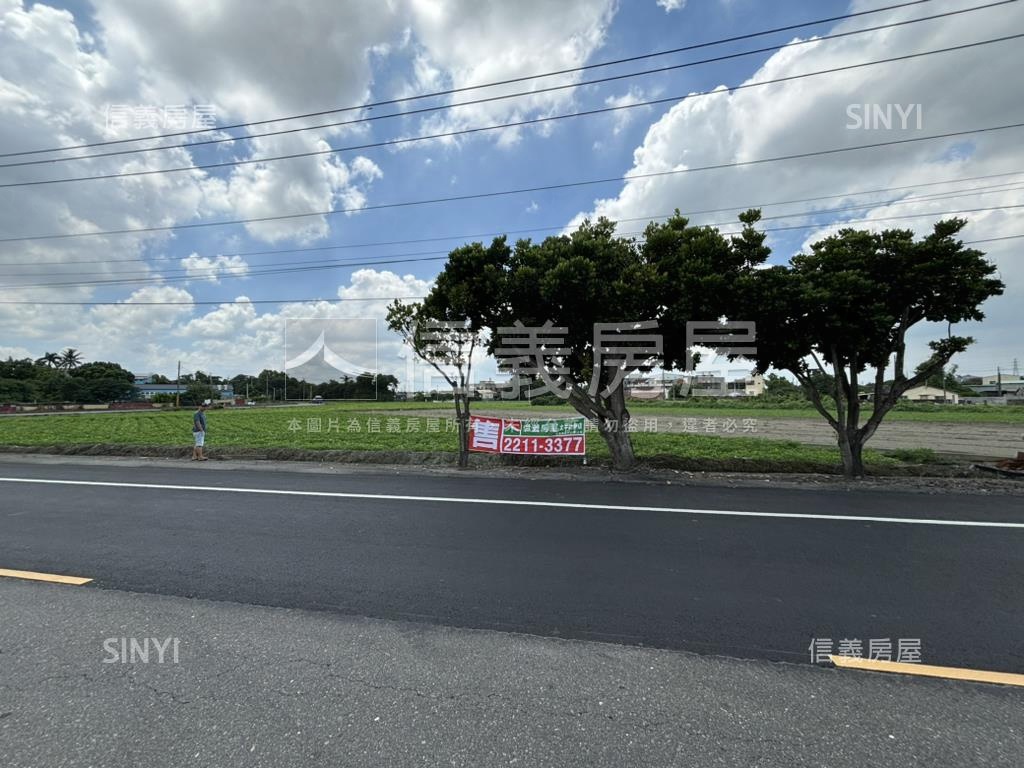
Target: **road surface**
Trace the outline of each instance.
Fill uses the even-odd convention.
[[[541,634],[778,660],[806,660],[811,638],[917,638],[926,662],[1023,672],[1024,501],[1023,497],[684,486],[650,484],[388,474],[371,470],[341,474],[207,470],[203,465],[135,467],[0,462],[0,567],[88,576],[97,587]],[[887,517],[931,522],[884,522]]]
[[[373,471],[273,472],[224,463],[126,466],[102,462],[0,461],[0,567],[93,578],[82,588],[0,581],[0,650],[8,660],[0,681],[20,704],[0,708],[0,744],[6,731],[27,746],[5,765],[55,764],[38,757],[67,744],[39,734],[88,739],[89,733],[119,731],[100,715],[142,707],[175,733],[204,722],[218,724],[198,735],[196,765],[218,765],[225,754],[240,756],[258,740],[251,764],[281,764],[293,737],[311,760],[346,754],[332,739],[370,751],[353,764],[568,764],[573,745],[594,764],[731,764],[797,765],[936,764],[923,757],[947,754],[956,764],[1013,765],[1024,737],[1024,689],[900,678],[811,666],[811,640],[919,640],[922,662],[1024,674],[1024,501],[1021,496],[716,487],[451,476]],[[101,641],[111,636],[179,637],[193,662],[173,667],[101,664]],[[134,745],[141,755],[181,753],[164,732]],[[275,748],[252,731],[253,720],[267,719]],[[313,746],[286,730],[292,727],[326,741]],[[73,705],[95,700],[101,714],[84,714]]]

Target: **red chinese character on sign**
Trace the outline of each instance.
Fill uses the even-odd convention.
[[[498,453],[502,429],[502,420],[497,418],[471,417],[470,442],[469,450]]]

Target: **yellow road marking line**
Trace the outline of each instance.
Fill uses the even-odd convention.
[[[897,662],[831,655],[830,659],[837,667],[882,672],[906,674],[978,682],[1018,686],[1024,687],[1024,674],[1019,674],[928,665],[916,663]]]
[[[91,582],[91,578],[68,576],[27,571],[15,570],[0,568],[0,577],[8,577],[65,584],[74,585],[82,585]]]

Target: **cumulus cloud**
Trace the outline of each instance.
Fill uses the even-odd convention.
[[[995,83],[1012,82],[1024,61],[1020,48],[995,45],[730,92],[723,84],[716,94],[682,100],[651,125],[634,155],[626,176],[737,162],[1015,122],[1013,110]],[[983,196],[972,194],[941,200],[912,200],[909,196],[965,188],[965,184],[929,187],[871,196],[854,196],[857,191],[914,185],[1018,169],[1020,132],[1004,131],[971,136],[966,140],[933,141],[795,160],[624,181],[617,195],[597,200],[570,223],[603,215],[615,220],[662,216],[677,208],[683,211],[729,208],[737,213],[749,206],[784,200],[839,195],[814,203],[765,207],[765,215],[789,215],[787,219],[764,224],[767,228],[808,225],[807,243],[829,230],[814,227],[817,210],[874,202],[878,205],[841,216],[851,222],[868,224],[889,216],[994,206],[1019,202],[1019,192],[1009,189]],[[995,37],[1024,20],[1024,9],[1010,6],[962,16],[956,24],[926,23],[855,37],[784,49],[771,57],[746,82],[771,79]],[[964,330],[979,338],[984,354],[1013,358],[1005,331],[1024,283],[1018,260],[1009,257],[1018,248],[1011,242],[987,246],[1009,287],[1006,295],[986,304],[990,322]],[[849,129],[848,104],[921,104],[923,128],[868,130]],[[964,240],[1013,234],[1010,213],[971,214]],[[904,226],[923,234],[935,220],[926,217],[880,222],[883,227]],[[695,223],[729,221],[734,216],[722,212],[691,217]],[[769,240],[777,249],[786,247],[786,233],[776,233]],[[913,10],[894,11],[887,20],[914,16]],[[920,360],[927,351],[921,342],[912,350]],[[935,11],[950,9],[954,5],[941,2]],[[857,28],[856,24],[842,23],[836,29]],[[907,199],[905,204],[892,205],[893,198]],[[792,253],[776,250],[780,258]]]
[[[463,87],[581,66],[603,45],[618,4],[612,0],[564,0],[555,4],[542,0],[525,0],[514,3],[438,3],[427,0],[410,0],[411,44],[416,47],[415,65],[406,93]],[[516,121],[529,116],[549,115],[567,109],[575,99],[571,89],[458,108],[429,116],[419,126],[426,133],[439,133],[474,126]],[[467,97],[495,96],[579,80],[579,73],[489,88]],[[517,144],[522,132],[517,129],[508,129],[488,135],[502,147]],[[453,97],[450,102],[467,100],[466,93]],[[542,133],[550,130],[549,125],[536,128]]]
[[[217,125],[360,104],[375,96],[374,65],[389,57],[414,56],[413,86],[464,85],[583,63],[602,43],[614,10],[614,0],[573,0],[553,6],[533,0],[528,7],[454,0],[444,3],[395,0],[358,12],[341,12],[331,0],[311,0],[298,6],[285,0],[267,0],[256,14],[245,0],[138,2],[131,0],[96,0],[88,18],[38,2],[0,0],[0,144],[7,152],[86,143],[162,132],[158,120],[207,104]],[[0,229],[6,236],[77,233],[156,226],[167,227],[213,218],[253,218],[366,206],[387,165],[365,156],[325,154],[272,163],[254,163],[211,172],[201,170],[90,182],[0,190]],[[87,301],[97,296],[99,282],[120,276],[151,277],[160,272],[151,255],[165,256],[177,238],[166,231],[131,237],[106,236],[28,241],[0,246],[0,280],[6,299],[32,303],[0,306],[0,334],[13,349],[67,341],[81,347],[102,341],[154,369],[176,355],[165,346],[168,326],[177,332],[190,309],[52,307],[42,301]],[[186,167],[213,161],[323,151],[341,139],[369,135],[369,123],[233,142],[194,152],[183,149],[5,169],[5,182]],[[248,224],[246,234],[270,243],[292,240],[303,243],[323,238],[344,226],[345,216],[307,216]],[[239,257],[204,257],[194,253],[181,262],[188,277],[213,281],[248,269]],[[539,96],[518,105],[459,115],[456,122],[548,110],[564,102],[565,96]],[[258,44],[279,39],[286,19],[290,45]],[[189,331],[209,340],[212,320]],[[132,336],[113,344],[104,329]],[[266,130],[296,127],[295,121],[261,126]],[[221,351],[207,347],[200,353],[211,363]],[[357,110],[341,114],[346,119],[362,114]],[[111,117],[132,115],[119,125]],[[136,291],[126,303],[140,302]]]
[[[131,370],[173,374],[180,360],[184,371],[201,370],[229,377],[242,372],[257,373],[265,368],[281,370],[285,359],[286,324],[289,320],[310,319],[349,321],[364,318],[369,322],[349,325],[360,334],[345,341],[353,357],[362,360],[378,360],[380,370],[406,380],[411,360],[397,337],[386,330],[383,321],[388,304],[396,297],[424,297],[432,283],[409,274],[401,275],[387,270],[361,269],[335,291],[340,301],[321,301],[284,304],[273,309],[263,309],[243,294],[214,306],[197,305],[188,289],[166,285],[148,286],[136,290],[121,303],[88,307],[40,308],[38,334],[26,334],[27,343],[0,347],[0,357],[37,357],[47,350],[73,346],[79,349],[86,360],[109,359],[120,361]]]
[[[642,88],[633,85],[625,94],[608,96],[605,100],[605,106],[618,108],[627,107],[641,103],[649,98]],[[634,107],[630,109],[621,109],[612,114],[613,127],[612,132],[616,137],[630,124],[641,115],[641,111],[645,113],[650,111],[651,107]]]
[[[213,283],[219,282],[218,275],[227,274],[234,276],[243,276],[248,273],[248,263],[241,257],[237,255],[228,256],[220,255],[213,258],[200,256],[196,253],[193,253],[181,260],[181,265],[186,271],[187,276],[207,280]]]
[[[656,0],[656,4],[663,9],[667,13],[674,11],[683,9],[686,5],[687,0]]]

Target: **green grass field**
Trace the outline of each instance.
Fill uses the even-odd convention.
[[[707,414],[719,417],[735,418],[784,419],[788,418],[817,420],[823,418],[809,405],[778,406],[749,401],[729,402],[696,399],[683,401],[658,401],[651,403],[629,403],[630,412],[635,415],[662,415],[685,416],[693,414]],[[886,420],[950,423],[1024,423],[1024,407],[1014,406],[964,406],[921,404],[901,404],[886,416]],[[524,403],[495,403],[489,402],[481,406],[488,408],[521,408],[528,407],[542,411],[563,411],[570,410],[563,406],[530,406]]]
[[[451,409],[441,404],[392,403],[332,403],[313,408],[309,406],[212,410],[208,415],[208,445],[211,452],[221,448],[284,448],[314,450],[405,451],[421,452],[458,450]],[[191,413],[184,411],[136,412],[0,417],[0,446],[63,446],[86,445],[187,446],[191,443]],[[633,436],[638,456],[648,458],[663,456],[708,461],[769,463],[776,462],[833,465],[839,462],[836,448],[804,445],[791,441],[747,437],[637,432]],[[864,456],[869,465],[878,468],[896,466],[902,462],[891,456],[868,450]],[[609,456],[603,440],[594,433],[588,435],[588,455],[598,460]],[[548,415],[565,409],[537,406],[537,415]],[[764,417],[762,412],[743,409],[739,416]],[[634,409],[667,415],[664,407],[642,408]],[[479,410],[500,411],[510,406],[498,403]],[[715,416],[729,416],[727,409],[716,409]],[[416,415],[429,409],[433,414]]]

